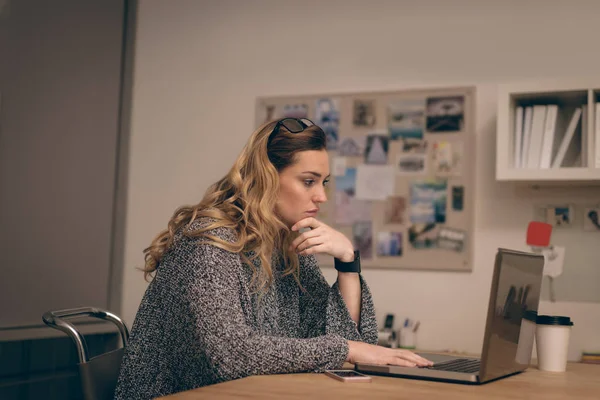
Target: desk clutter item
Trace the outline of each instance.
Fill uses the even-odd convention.
[[[396,336],[394,331],[388,330],[380,330],[382,331],[378,331],[378,345],[380,346],[392,348],[398,347],[396,345]]]
[[[420,326],[420,321],[415,321],[408,318],[405,319],[401,328],[397,330],[394,329],[394,314],[387,314],[384,323],[383,329],[378,331],[378,345],[386,347],[396,348],[398,347],[408,349],[415,349],[417,346],[417,332]]]
[[[474,218],[475,128],[474,121],[475,87],[378,92],[270,97],[259,97],[256,102],[256,126],[275,119],[286,117],[309,118],[326,132],[332,177],[327,189],[328,201],[321,208],[318,218],[351,238],[356,249],[360,251],[362,267],[471,271],[472,267],[472,230]],[[333,258],[318,255],[320,265],[333,266]]]
[[[360,373],[351,369],[344,369],[342,370],[326,370],[325,375],[342,382],[371,382],[372,378],[369,376]]]
[[[582,363],[595,364],[600,364],[600,352],[583,352],[582,354],[581,361]]]
[[[395,332],[393,328],[394,326],[394,321],[395,315],[390,313],[391,314],[386,314],[383,329],[378,331],[378,345],[386,347],[396,348],[398,340]]]
[[[411,328],[401,328],[398,335],[399,339],[399,347],[405,349],[416,349],[417,345],[417,333]]]
[[[398,347],[406,349],[416,349],[417,345],[417,333],[420,326],[420,321],[416,321],[406,318],[402,326],[398,331]]]

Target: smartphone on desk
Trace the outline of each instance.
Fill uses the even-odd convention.
[[[326,370],[324,374],[339,381],[348,382],[371,382],[371,377],[355,371],[353,370]]]

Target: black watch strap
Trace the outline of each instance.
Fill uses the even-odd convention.
[[[341,272],[349,272],[360,273],[361,271],[360,255],[357,249],[354,253],[354,260],[350,262],[344,262],[334,257],[334,263],[335,269]]]

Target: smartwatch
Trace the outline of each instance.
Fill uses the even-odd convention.
[[[339,258],[334,258],[334,266],[337,271],[342,272],[350,272],[359,273],[361,272],[361,268],[359,251],[357,249],[354,253],[354,260],[350,262],[344,262],[338,259]]]

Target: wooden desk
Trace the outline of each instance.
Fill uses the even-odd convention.
[[[297,374],[262,376],[253,376],[242,379],[208,386],[164,397],[169,400],[216,399],[306,399],[313,400],[323,398],[330,400],[341,399],[419,399],[423,398],[466,399],[543,399],[547,400],[582,399],[600,399],[600,365],[569,363],[565,373],[542,372],[535,368],[531,368],[520,374],[505,378],[482,385],[468,385],[408,379],[374,376],[371,383],[346,383],[337,381],[322,374]]]

